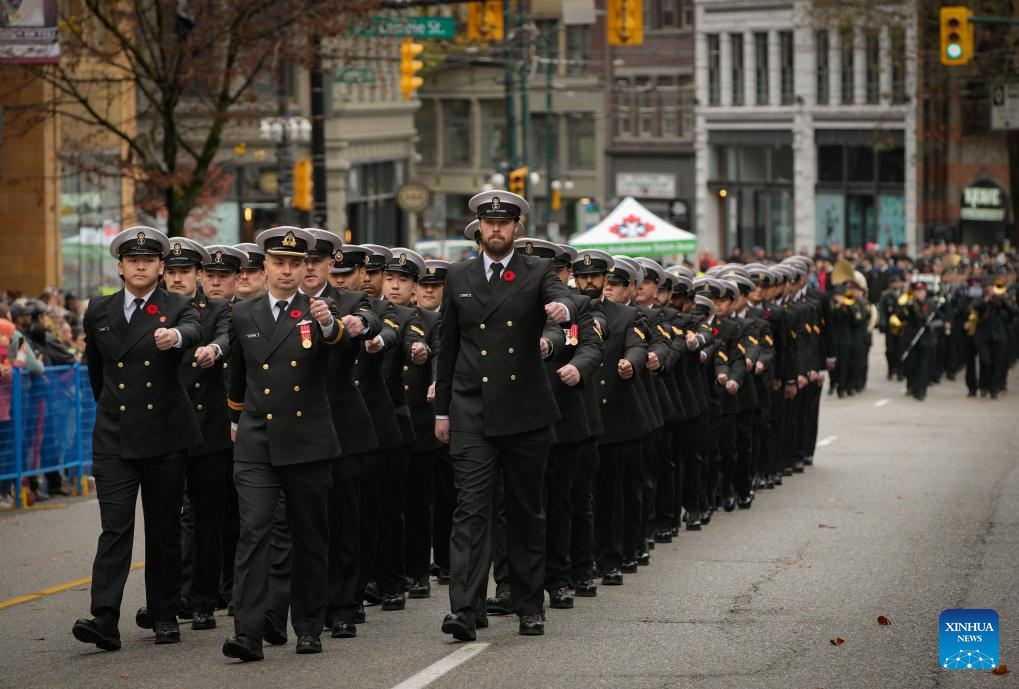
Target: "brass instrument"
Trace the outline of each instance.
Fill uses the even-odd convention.
[[[892,314],[888,319],[889,333],[893,336],[899,336],[903,331],[904,325],[900,318],[896,314]]]
[[[1003,279],[999,278],[994,284],[992,291],[995,295],[1000,296],[1004,296],[1007,291],[1007,285]]]
[[[844,258],[839,258],[832,270],[831,277],[831,285],[837,286],[843,283],[854,279],[855,275],[855,270],[852,264]]]
[[[914,298],[912,289],[906,289],[898,298],[897,302],[900,306],[904,306],[912,304]]]
[[[967,319],[964,329],[967,336],[972,337],[975,335],[979,320],[979,316],[975,309],[969,309]]]
[[[847,290],[844,295],[844,304],[851,306],[856,303],[856,295],[855,291]]]

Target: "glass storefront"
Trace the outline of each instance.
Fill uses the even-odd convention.
[[[119,156],[117,152],[95,152],[66,158],[61,161],[60,198],[60,214],[63,286],[77,295],[89,295],[116,291],[121,285],[118,275],[116,262],[108,252],[109,241],[121,230],[122,208]]]
[[[773,254],[794,246],[793,206],[793,154],[791,145],[773,144],[769,145],[713,145],[711,150],[709,187],[721,202],[721,211],[724,215],[725,239],[722,254],[729,255],[737,245],[746,255],[758,246]]]
[[[406,227],[405,214],[396,206],[395,193],[404,184],[405,164],[401,161],[382,161],[353,166],[348,173],[347,229],[351,232],[350,244],[372,243],[387,246],[403,246],[406,239]]]

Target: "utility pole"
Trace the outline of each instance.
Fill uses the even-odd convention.
[[[518,0],[519,13],[517,26],[521,33],[522,58],[520,62],[521,75],[520,79],[521,91],[521,114],[522,122],[521,126],[522,140],[521,152],[522,164],[528,171],[525,177],[525,198],[530,199],[532,192],[530,177],[531,171],[530,162],[531,116],[529,100],[530,80],[530,34],[526,26],[528,3],[524,0]]]
[[[547,39],[546,62],[546,108],[544,134],[545,138],[546,176],[546,193],[547,201],[545,211],[545,218],[546,234],[552,221],[552,213],[554,148],[553,138],[554,134],[553,91],[553,84],[557,37],[555,29],[549,33]]]
[[[510,0],[503,0],[503,5],[505,36],[504,40],[506,61],[505,74],[506,121],[507,131],[507,154],[510,164],[510,170],[518,166],[515,107],[515,84],[513,60],[513,50],[509,37],[512,32],[510,30],[512,17]]]
[[[293,195],[293,156],[288,129],[285,123],[290,119],[291,115],[289,99],[288,64],[285,60],[280,60],[278,75],[278,111],[280,120],[284,125],[276,147],[277,165],[277,220],[280,225],[287,225],[291,216],[290,205]]]
[[[328,218],[326,152],[325,133],[325,94],[321,50],[321,38],[316,34],[312,39],[314,50],[314,63],[310,73],[311,142],[312,164],[312,186],[313,202],[312,225],[319,228],[326,228]]]

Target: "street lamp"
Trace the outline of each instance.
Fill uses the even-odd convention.
[[[279,221],[285,224],[293,195],[293,144],[298,141],[305,143],[310,142],[312,126],[308,118],[289,115],[289,105],[281,103],[281,116],[262,118],[260,122],[260,139],[275,143],[277,150],[276,156],[277,166],[277,198]]]

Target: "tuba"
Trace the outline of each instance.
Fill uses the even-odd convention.
[[[888,323],[889,333],[893,336],[898,336],[902,334],[904,325],[900,318],[895,314],[893,314],[889,316]]]
[[[839,258],[832,270],[831,277],[831,285],[837,286],[843,283],[854,279],[855,275],[855,270],[852,264],[844,258]]]
[[[979,319],[979,315],[975,309],[969,309],[966,323],[964,329],[967,336],[972,337],[975,335]]]

